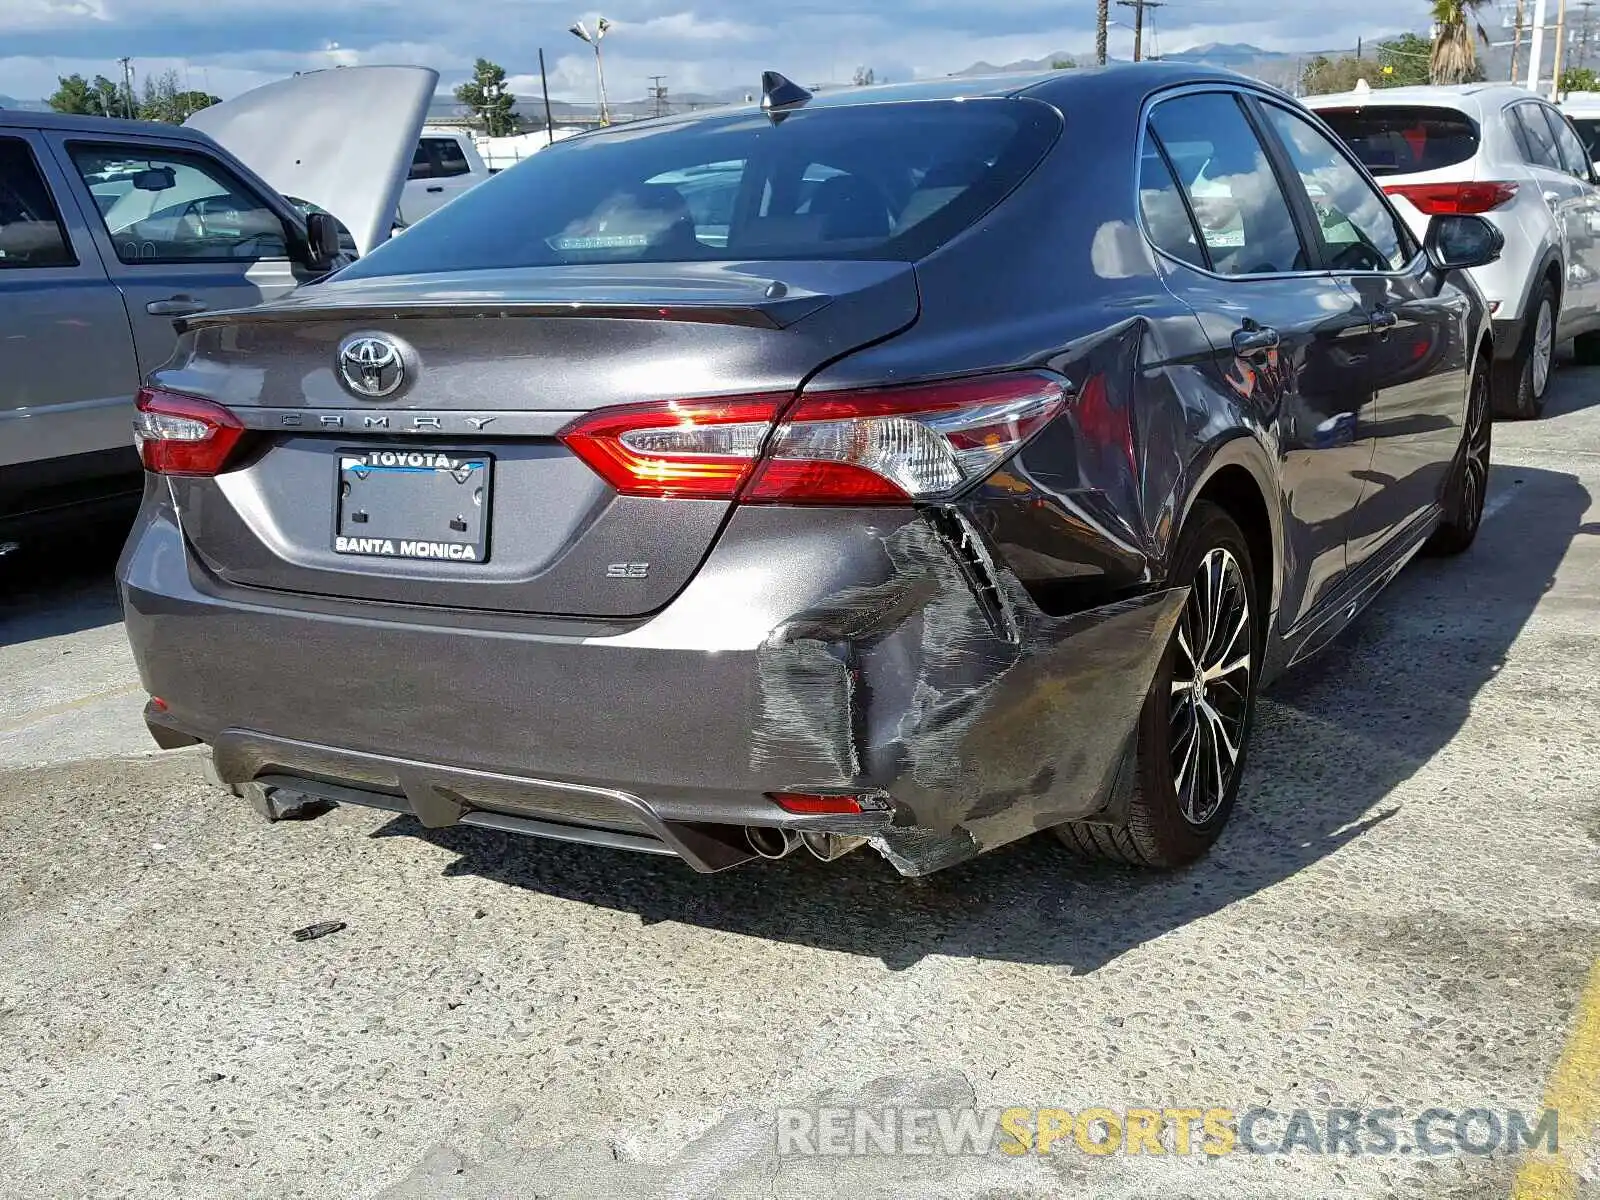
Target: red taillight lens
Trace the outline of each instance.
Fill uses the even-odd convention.
[[[139,392],[136,404],[135,441],[146,469],[159,474],[187,476],[213,476],[221,471],[244,433],[243,426],[228,410],[213,402],[185,395],[146,388]]]
[[[1397,184],[1384,187],[1385,193],[1405,198],[1426,215],[1474,215],[1491,211],[1511,201],[1517,193],[1518,185],[1513,182],[1466,182],[1458,183]]]
[[[748,477],[776,415],[788,399],[787,395],[677,401],[606,409],[575,421],[560,434],[562,442],[623,495],[686,498],[732,499]]]
[[[1061,382],[1042,374],[1016,373],[897,388],[804,395],[773,438],[773,442],[743,498],[745,502],[837,504],[897,503],[944,498],[987,474],[1060,411],[1066,400]]]
[[[562,442],[621,493],[639,496],[740,499],[747,503],[820,504],[878,504],[940,499],[985,476],[1063,408],[1066,392],[1058,379],[1040,373],[1016,373],[897,388],[834,392],[802,397],[774,432],[773,421],[789,399],[781,394],[682,401],[603,410],[574,422],[561,435]]]

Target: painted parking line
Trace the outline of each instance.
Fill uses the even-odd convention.
[[[1520,496],[1520,486],[1502,487],[1486,500],[1481,520],[1486,521],[1502,510]]]
[[[135,694],[141,691],[140,685],[135,684],[90,695],[52,706],[30,710],[25,717],[0,723],[0,734],[13,733],[50,718],[78,710],[103,701]]]
[[[1577,1200],[1579,1157],[1591,1147],[1600,1121],[1600,960],[1596,960],[1573,1020],[1572,1027],[1546,1092],[1545,1107],[1558,1112],[1559,1148],[1556,1154],[1530,1158],[1518,1172],[1510,1200]]]

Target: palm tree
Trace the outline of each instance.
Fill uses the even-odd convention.
[[[1488,45],[1488,35],[1475,14],[1488,0],[1433,0],[1432,10],[1435,32],[1430,60],[1430,81],[1435,84],[1461,83],[1471,80],[1479,74],[1476,53],[1476,40]]]

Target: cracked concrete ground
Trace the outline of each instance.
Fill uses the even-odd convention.
[[[801,856],[709,878],[667,861],[460,830],[427,833],[411,821],[355,809],[273,827],[202,782],[193,754],[153,755],[137,718],[142,697],[118,628],[106,547],[78,545],[4,566],[0,613],[0,1197],[882,1197],[899,1196],[1504,1197],[1518,1165],[1505,1155],[1088,1156],[1065,1142],[1049,1157],[777,1157],[776,1109],[849,1105],[888,1108],[1352,1107],[1538,1109],[1600,938],[1600,371],[1565,369],[1545,421],[1498,427],[1491,516],[1472,554],[1412,565],[1340,644],[1266,698],[1239,811],[1214,858],[1177,876],[1145,876],[1076,864],[1042,838],[923,881],[904,881],[868,853],[826,867]],[[290,931],[326,919],[348,927],[319,941],[296,943]]]

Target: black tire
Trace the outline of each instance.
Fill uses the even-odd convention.
[[[1442,556],[1461,554],[1473,544],[1480,528],[1488,486],[1492,443],[1492,423],[1489,412],[1487,360],[1479,360],[1470,384],[1461,445],[1453,465],[1445,497],[1445,520],[1426,545],[1427,553]]]
[[[1522,340],[1511,358],[1497,363],[1493,385],[1493,407],[1496,415],[1519,419],[1536,419],[1542,415],[1550,376],[1554,366],[1554,332],[1558,311],[1554,284],[1546,277],[1531,298]],[[1539,385],[1535,369],[1535,359],[1540,313],[1547,310],[1549,314],[1550,335],[1549,358],[1543,386]]]
[[[1071,850],[1086,857],[1154,868],[1176,868],[1201,858],[1216,841],[1231,814],[1244,768],[1253,720],[1262,649],[1265,642],[1266,614],[1259,600],[1250,546],[1236,522],[1222,508],[1202,500],[1196,506],[1178,542],[1171,579],[1192,585],[1191,594],[1156,675],[1139,720],[1135,783],[1124,827],[1068,823],[1055,832]],[[1219,786],[1213,770],[1203,791],[1198,782],[1200,765],[1227,762],[1226,749],[1206,731],[1214,728],[1196,705],[1202,695],[1225,733],[1235,735],[1237,752]],[[1187,648],[1202,641],[1197,657],[1220,672],[1200,690],[1181,691],[1177,684],[1185,672],[1199,678]],[[1207,603],[1234,616],[1219,617],[1218,627],[1237,623],[1238,612],[1228,607],[1236,588],[1244,603],[1242,628],[1205,635]],[[1208,596],[1202,570],[1220,582]],[[1188,789],[1180,789],[1178,779],[1191,764]],[[1243,665],[1230,673],[1221,669],[1242,659]],[[1193,729],[1192,741],[1183,737],[1185,727]]]

